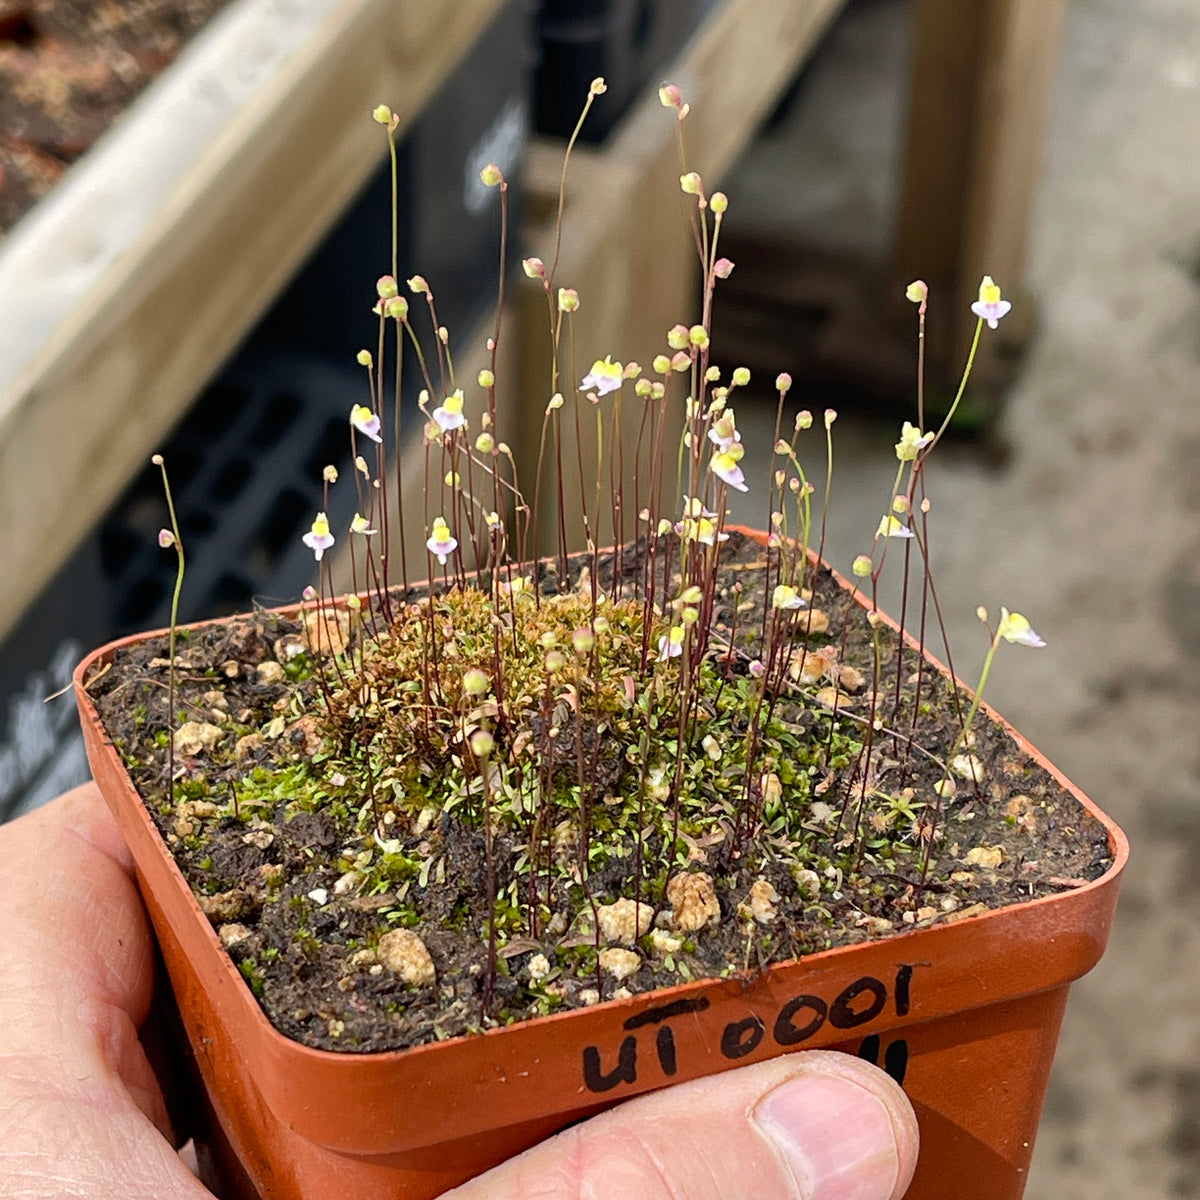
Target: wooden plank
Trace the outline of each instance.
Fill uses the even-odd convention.
[[[0,483],[0,554],[6,565],[6,586],[0,594],[0,630],[9,628],[174,423],[355,194],[384,154],[383,136],[368,114],[377,102],[387,102],[407,126],[498,11],[504,0],[465,0],[438,6],[436,23],[420,0],[271,0],[243,0],[210,27],[54,194],[5,242],[0,259]],[[288,48],[282,55],[267,35],[273,30]]]
[[[987,4],[965,4],[958,0],[917,0],[907,149],[893,254],[893,277],[897,285],[917,277],[926,279],[942,299],[931,304],[928,331],[933,370],[949,376],[962,363],[973,326],[966,314],[985,272],[1012,294],[1021,291],[1030,222],[1064,9],[1064,0],[994,0]],[[986,354],[977,364],[976,381],[984,383],[990,363]]]
[[[620,361],[636,360],[644,365],[665,348],[665,333],[673,324],[698,321],[698,262],[678,184],[680,171],[675,120],[659,103],[656,84],[623,120],[601,149],[578,148],[569,167],[562,252],[555,285],[575,287],[581,296],[577,339],[563,348],[567,368],[557,387],[569,398],[594,359],[608,354]],[[725,0],[662,76],[678,84],[692,108],[684,129],[689,168],[699,170],[709,191],[714,190],[776,103],[845,0],[765,5],[759,0]],[[551,394],[551,354],[545,298],[534,284],[521,295],[521,395],[526,398],[525,429],[540,432],[545,405]],[[527,174],[538,218],[527,232],[527,245],[550,265],[554,241],[553,213],[562,161],[562,144],[541,142],[533,145]],[[630,392],[623,408],[629,464],[641,410]],[[584,474],[595,473],[594,415],[585,416],[582,460]],[[538,438],[531,435],[522,449],[521,476],[532,485]],[[582,545],[578,510],[570,518],[572,545]],[[626,513],[626,535],[632,534],[634,513]],[[544,504],[542,526],[547,530],[552,514]],[[572,440],[571,472],[577,474]],[[735,196],[729,212],[736,221]]]

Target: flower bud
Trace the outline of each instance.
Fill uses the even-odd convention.
[[[490,683],[489,677],[483,670],[476,668],[469,668],[462,676],[462,688],[464,693],[470,696],[481,696],[487,693]]]
[[[490,732],[481,729],[473,732],[470,737],[469,743],[472,754],[478,759],[485,760],[491,755],[494,749],[494,738]]]

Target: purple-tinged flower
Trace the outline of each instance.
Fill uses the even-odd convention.
[[[443,432],[450,432],[462,427],[467,423],[463,412],[464,402],[463,394],[461,389],[456,389],[452,395],[446,397],[441,406],[433,410],[431,416]]]
[[[582,380],[579,390],[587,391],[594,390],[600,397],[620,389],[623,379],[623,364],[613,362],[610,355],[603,360],[595,360],[591,370]]]
[[[1046,643],[1031,627],[1027,618],[1016,612],[1010,613],[1007,609],[1002,607],[1000,620],[997,629],[997,636],[1003,638],[1011,643],[1016,643],[1035,648],[1043,648]]]
[[[303,535],[302,540],[309,548],[313,550],[316,561],[320,562],[325,551],[334,544],[335,539],[330,530],[329,523],[325,512],[318,512],[309,532]]]
[[[920,451],[932,442],[934,433],[924,433],[910,422],[903,422],[900,441],[895,444],[896,457],[902,462],[915,460]]]
[[[440,516],[433,520],[431,535],[426,544],[430,552],[437,556],[440,564],[445,565],[448,556],[458,547],[458,541],[452,535],[444,518]]]
[[[909,538],[913,536],[913,531],[892,515],[885,515],[880,522],[876,534],[876,538],[882,537],[893,538]]]
[[[377,533],[376,529],[371,527],[368,520],[360,514],[356,512],[350,524],[350,531],[352,534],[371,535]]]
[[[736,426],[735,412],[729,408],[711,426],[708,433],[709,440],[720,449],[727,451],[734,445],[740,444],[741,438]]]
[[[161,528],[158,534],[158,543],[161,548],[168,549],[174,546],[176,542],[173,532],[165,528]]]
[[[971,305],[972,312],[985,321],[991,329],[997,328],[998,323],[1011,309],[1011,303],[1002,299],[1000,289],[989,275],[984,275],[979,290],[979,300]]]
[[[685,627],[681,625],[672,626],[668,634],[661,636],[658,642],[659,653],[658,657],[661,662],[672,658],[681,656],[683,652],[683,642],[685,634]]]
[[[743,492],[748,492],[743,471],[739,465],[741,446],[738,442],[712,455],[710,466],[712,473],[729,486]]]
[[[797,610],[806,607],[806,603],[797,589],[788,585],[781,584],[774,588],[772,599],[772,608],[779,610]]]
[[[370,439],[378,443],[382,441],[379,417],[366,406],[357,404],[352,407],[349,419],[352,426]]]

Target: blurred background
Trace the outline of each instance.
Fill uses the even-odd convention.
[[[86,774],[66,682],[81,653],[111,636],[165,622],[174,564],[154,543],[163,515],[158,482],[143,466],[155,449],[169,459],[189,552],[186,618],[294,598],[309,579],[312,558],[299,541],[316,504],[321,466],[346,459],[345,414],[365,388],[353,355],[372,333],[373,280],[389,266],[391,191],[385,136],[367,115],[382,100],[397,112],[398,274],[428,277],[466,379],[485,363],[500,268],[496,198],[473,184],[481,165],[499,162],[511,184],[509,268],[525,253],[550,257],[561,144],[593,76],[608,78],[568,186],[561,281],[582,293],[580,363],[605,354],[648,361],[670,324],[693,319],[695,278],[673,195],[678,171],[672,122],[653,92],[666,77],[690,100],[689,165],[730,194],[724,248],[737,267],[720,293],[712,335],[719,363],[749,366],[760,384],[738,407],[751,481],[764,478],[776,411],[768,382],[785,369],[796,379],[787,409],[838,410],[828,556],[842,570],[868,543],[889,493],[899,421],[914,415],[915,317],[902,286],[917,275],[931,283],[929,406],[945,410],[974,323],[966,311],[982,272],[993,274],[1015,310],[984,343],[957,431],[929,466],[937,579],[960,674],[972,679],[986,647],[975,606],[1020,609],[1049,644],[1037,654],[1006,647],[988,690],[991,702],[1128,830],[1134,851],[1108,956],[1073,992],[1027,1194],[1034,1200],[1200,1197],[1200,710],[1200,5],[1183,0],[800,0],[772,6],[749,0],[464,0],[450,7],[362,0],[147,0],[133,5],[0,0],[0,704],[0,820],[39,803]],[[516,269],[501,347],[502,400],[514,427],[539,427],[547,380],[542,299]],[[806,465],[823,488],[823,447],[814,439]],[[733,516],[763,523],[752,491]]]

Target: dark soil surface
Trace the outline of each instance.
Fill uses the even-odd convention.
[[[46,194],[64,171],[120,116],[140,91],[178,55],[183,46],[229,0],[0,0],[0,236]]]
[[[290,693],[316,694],[316,676],[294,685],[278,666],[299,661],[300,624],[286,617],[266,612],[230,623],[197,626],[179,642],[175,727],[188,719],[213,730],[214,745],[176,754],[175,805],[167,792],[168,673],[166,639],[152,639],[124,648],[87,688],[179,866],[274,1024],[287,1035],[312,1046],[357,1051],[393,1049],[697,978],[741,973],[836,946],[895,934],[1078,887],[1110,866],[1105,829],[983,713],[976,718],[970,750],[982,768],[982,782],[958,778],[956,794],[939,803],[933,799],[958,731],[949,684],[927,667],[921,673],[920,749],[910,749],[899,715],[872,733],[875,758],[869,796],[853,767],[819,776],[790,824],[760,821],[740,840],[726,821],[671,869],[711,877],[721,916],[688,930],[658,887],[633,883],[629,858],[613,857],[587,880],[591,904],[574,905],[560,893],[552,918],[534,934],[497,935],[497,969],[489,969],[485,836],[452,813],[433,817],[390,804],[382,816],[390,846],[421,873],[364,889],[360,856],[372,843],[340,805],[299,805],[284,786],[249,810],[234,799],[245,778],[268,761],[320,764],[326,752]],[[763,611],[765,551],[735,534],[725,551],[716,627],[728,620],[736,597],[741,640],[724,669],[745,677]],[[653,906],[656,932],[631,940],[636,969],[625,978],[598,968],[599,953],[617,944],[599,934],[595,907],[635,896]],[[871,672],[861,653],[873,638],[862,610],[823,572],[811,600],[832,622],[814,646],[846,647],[841,660]],[[377,954],[382,936],[408,927],[428,950],[436,978],[409,984]],[[777,701],[791,726],[821,740],[834,716],[799,687]],[[516,878],[525,850],[518,831],[497,832],[492,859],[500,894]],[[868,690],[840,700],[839,724],[867,737]],[[891,696],[897,674],[896,638],[884,630],[880,694]],[[909,648],[900,669],[906,697],[917,678],[918,656]],[[924,841],[935,830],[932,862],[923,872]],[[668,829],[649,835],[646,854],[661,848]]]

